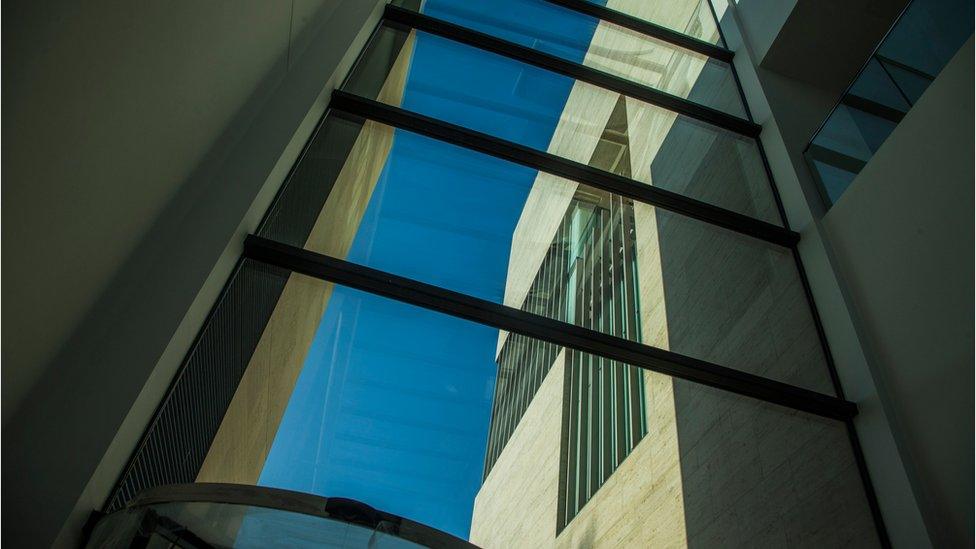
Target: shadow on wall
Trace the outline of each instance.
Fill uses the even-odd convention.
[[[686,534],[689,547],[760,546],[875,546],[878,541],[844,424],[681,380],[674,380],[674,395]],[[790,251],[660,210],[656,212],[669,346],[674,351],[805,388],[833,394],[828,369]],[[756,183],[767,181],[762,165],[741,155],[747,143],[716,134],[717,130],[680,118],[670,131],[652,166],[655,181],[682,178],[680,192],[758,216],[756,194],[770,191]],[[686,160],[690,148],[704,159],[691,171]]]
[[[674,389],[688,547],[745,546],[770,547],[873,547],[879,543],[843,424],[683,381],[677,379]]]

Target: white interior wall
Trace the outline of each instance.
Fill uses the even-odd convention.
[[[353,60],[380,15],[383,2],[354,0],[230,1],[180,2],[17,2],[4,4],[3,228],[5,269],[3,281],[3,497],[16,505],[4,505],[3,541],[34,546],[49,545],[71,516],[59,542],[71,545],[86,514],[105,497],[240,253],[242,235],[253,229],[328,101],[328,93]]]

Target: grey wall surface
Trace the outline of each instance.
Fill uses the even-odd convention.
[[[862,335],[876,356],[876,372],[883,379],[900,447],[910,465],[915,491],[921,502],[928,529],[939,547],[973,546],[973,486],[974,276],[973,66],[972,38],[951,61],[823,220],[840,272],[847,285],[862,327]]]
[[[19,546],[49,546],[68,517],[91,509],[108,490],[239,254],[241,236],[253,226],[323,110],[329,86],[334,85],[364,41],[382,2],[358,0],[227,1],[179,2],[11,2],[3,5],[3,262],[3,454],[4,540]],[[75,531],[59,538],[69,544]]]
[[[764,0],[714,1],[730,48],[736,52],[735,63],[754,118],[763,128],[761,139],[791,227],[802,235],[798,248],[846,398],[858,404],[859,412],[854,424],[888,534],[896,547],[927,547],[933,544],[909,473],[911,466],[895,438],[898,428],[882,377],[877,374],[877,359],[866,344],[847,284],[841,275],[822,218],[825,210],[801,152],[847,86],[832,72],[822,74],[824,61],[839,54],[848,56],[844,63],[852,79],[874,47],[852,32],[858,28],[848,20],[834,27],[814,10],[803,9],[803,1],[783,3],[796,5],[785,18],[760,17]],[[894,21],[905,1],[876,2],[869,0],[846,3],[830,3],[828,11],[835,13],[838,7],[851,10],[850,18],[865,17],[870,21],[880,5],[891,19],[886,22],[874,19],[862,33],[875,36],[875,44]],[[809,55],[827,46],[823,60]],[[779,29],[762,26],[779,24]]]

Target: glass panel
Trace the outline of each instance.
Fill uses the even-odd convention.
[[[847,105],[841,105],[833,112],[806,151],[805,155],[830,204],[836,202],[870,158],[897,126],[897,122],[881,117]]]
[[[480,485],[495,373],[494,354],[498,330],[277,269],[278,275],[286,283],[196,480],[200,482],[232,482],[288,489],[328,497],[347,497],[466,539],[468,534],[472,501]]]
[[[925,75],[908,67],[902,65],[898,65],[890,61],[879,61],[902,93],[913,106],[919,99],[930,84],[932,80]]]
[[[343,88],[351,92],[515,142],[579,162],[593,164],[593,152],[603,137],[608,124],[629,141],[628,177],[772,223],[781,224],[756,141],[646,103],[551,72],[429,34],[382,27]]]
[[[658,347],[827,393],[832,392],[828,371],[790,250],[493,157],[380,124],[329,117],[310,147],[309,158],[299,165],[270,218],[270,227],[279,224],[280,213],[325,203],[317,220],[308,215],[303,239],[291,239],[287,243],[357,263]],[[592,156],[599,165],[626,173],[632,160],[626,140],[611,122]],[[352,150],[345,165],[330,159],[327,172],[317,160],[320,151]],[[594,299],[612,310],[593,316]],[[334,136],[354,141],[354,145],[323,141]]]
[[[646,21],[675,30],[695,38],[725,47],[722,40],[707,0],[671,0],[656,2],[651,2],[644,0],[585,0],[591,3],[601,5]]]
[[[920,97],[949,60],[973,32],[973,3],[956,0],[914,0],[892,29],[825,123],[812,140],[805,154],[814,176],[820,183],[828,207],[837,201],[857,175],[897,126],[903,116]]]
[[[485,326],[306,277],[279,272],[287,282],[261,340],[271,346],[295,351],[284,355],[298,368],[290,383],[282,383],[283,361],[262,362],[265,350],[259,345],[209,454],[200,481],[236,475],[241,462],[255,463],[260,485],[295,489],[329,497],[348,497],[466,538],[480,546],[583,546],[612,534],[627,546],[716,545],[788,546],[800,538],[817,546],[869,546],[877,543],[843,423],[819,418],[559,348],[549,349],[544,369],[533,368],[533,360],[502,361],[496,346],[506,335]],[[504,344],[540,356],[547,344],[528,338],[510,339]],[[586,495],[576,509],[567,508],[569,489],[587,481]],[[264,421],[239,421],[260,406],[284,409],[280,416],[254,415]],[[632,513],[624,523],[604,519],[622,507]],[[494,457],[485,476],[482,467],[486,451]],[[269,452],[251,441],[273,439]],[[314,314],[300,313],[308,302],[315,302]],[[264,380],[256,392],[247,379]],[[584,373],[587,386],[572,382]]]
[[[974,7],[973,2],[962,0],[914,0],[886,38],[878,51],[879,56],[915,70],[924,75],[928,75],[930,81],[936,77],[945,65],[973,33]]]
[[[893,109],[902,113],[907,112],[910,105],[881,63],[876,59],[871,59],[860,76],[851,87],[848,93]]]
[[[839,167],[833,164],[817,160],[813,152],[808,151],[807,156],[814,170],[816,176],[827,195],[828,200],[832,203],[837,201],[859,172],[859,168],[846,169]]]
[[[731,69],[728,64],[624,28],[542,0],[518,0],[471,2],[456,0],[428,0],[422,6],[423,13],[538,50],[658,89],[743,118],[747,117]],[[414,4],[414,2],[394,2],[401,4]]]

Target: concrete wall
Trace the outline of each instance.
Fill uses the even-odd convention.
[[[88,511],[101,504],[239,254],[242,235],[253,229],[326,104],[329,88],[345,73],[378,17],[381,3],[350,0],[295,0],[291,2],[16,2],[4,4],[4,116],[3,215],[5,274],[3,282],[3,387],[4,497],[19,504],[4,507],[4,541],[41,547],[52,542],[70,514],[72,523],[60,541],[70,544]]]
[[[883,357],[870,340],[884,337],[883,345],[913,345],[917,353],[931,347],[917,336],[892,340],[893,330],[880,336],[864,322],[857,303],[864,300],[850,284],[854,275],[845,274],[851,242],[859,242],[857,252],[865,251],[866,236],[851,230],[854,218],[874,224],[868,234],[879,235],[871,243],[881,248],[855,260],[859,269],[873,272],[875,276],[891,276],[900,271],[913,272],[920,250],[930,245],[944,251],[947,243],[958,242],[959,233],[945,234],[944,227],[926,227],[907,254],[896,232],[885,236],[873,232],[882,218],[888,225],[913,226],[915,213],[906,213],[911,205],[924,209],[941,207],[939,202],[923,206],[918,202],[941,198],[927,192],[910,195],[894,191],[888,183],[878,184],[875,198],[899,201],[902,209],[892,211],[890,202],[865,200],[846,212],[849,223],[835,250],[836,230],[830,228],[832,213],[823,219],[825,210],[801,153],[804,147],[905,4],[902,0],[831,3],[804,7],[801,0],[783,20],[764,20],[755,8],[765,4],[759,0],[716,1],[729,46],[736,51],[735,63],[755,119],[763,125],[762,140],[792,228],[801,232],[800,252],[846,396],[860,406],[855,424],[889,535],[896,547],[923,547],[946,542],[938,531],[948,527],[930,520],[934,514],[919,495],[916,467],[903,439],[906,428],[884,372]],[[888,313],[900,319],[913,317],[908,301],[928,298],[925,288],[932,280],[900,277],[899,294],[888,293],[888,307],[870,311],[870,315]],[[938,396],[913,393],[912,408],[938,410],[942,403]],[[911,156],[917,166],[938,164],[941,152],[922,162],[917,149]],[[930,428],[951,420],[921,416]],[[971,254],[971,241],[958,244],[957,253]],[[939,462],[949,470],[958,465],[957,457]],[[956,412],[972,409],[971,399],[968,406],[954,401]],[[886,273],[882,273],[878,259],[886,258]],[[972,150],[971,127],[965,146]],[[956,101],[956,105],[970,105],[971,96],[965,101]],[[939,452],[949,455],[951,447],[943,446]],[[960,165],[971,171],[971,159]],[[933,123],[928,131],[936,131],[940,123]],[[915,328],[933,329],[919,322]],[[948,316],[959,313],[944,309]]]
[[[973,142],[973,42],[971,38],[934,82],[822,221],[837,258],[838,272],[846,283],[867,344],[876,352],[876,374],[883,380],[899,439],[899,446],[912,467],[914,489],[922,505],[929,531],[940,547],[972,546],[974,541],[973,487],[974,279],[973,205],[974,201]]]

